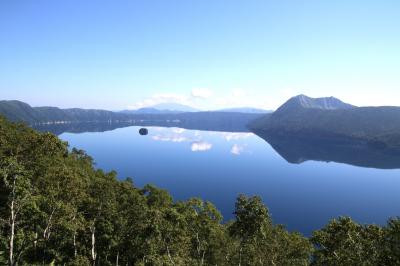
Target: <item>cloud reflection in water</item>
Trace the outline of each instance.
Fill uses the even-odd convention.
[[[191,149],[193,152],[202,151],[207,151],[211,149],[212,148],[212,144],[204,141],[196,141],[191,144]]]
[[[240,143],[235,143],[229,147],[227,151],[234,155],[238,155],[243,154],[246,148],[247,144],[241,142],[253,135],[252,133],[241,133],[219,132],[208,132],[188,130],[180,128],[157,128],[156,134],[151,137],[155,141],[181,143],[187,142],[190,143],[190,150],[194,152],[202,152],[211,150],[213,147],[213,136],[224,139],[227,142],[235,141]]]

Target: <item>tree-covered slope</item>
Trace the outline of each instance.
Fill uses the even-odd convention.
[[[55,107],[32,107],[24,102],[16,101],[0,101],[0,114],[6,117],[10,120],[24,122],[29,124],[64,121],[73,122],[91,122],[124,120],[128,120],[130,117],[125,114],[102,110],[73,108],[69,109],[62,109]]]
[[[263,117],[252,122],[250,126],[255,131],[262,131],[280,134],[298,134],[323,137],[340,137],[355,138],[379,143],[392,146],[400,147],[400,107],[355,107],[344,103],[334,98],[312,99],[301,95],[291,99],[283,105],[276,111],[272,115]]]
[[[30,105],[27,104],[19,101],[0,101],[0,112],[3,116],[12,121],[21,121],[32,122],[37,120],[38,119],[37,114]]]

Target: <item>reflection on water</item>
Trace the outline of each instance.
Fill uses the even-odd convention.
[[[48,131],[53,133],[59,135],[65,132],[75,133],[94,132],[102,132],[130,126],[153,127],[164,127],[181,128],[195,130],[227,132],[249,132],[247,125],[249,122],[257,118],[263,114],[248,114],[234,113],[212,112],[198,112],[194,113],[187,113],[164,115],[144,115],[142,119],[132,120],[129,122],[115,121],[111,122],[71,122],[61,123],[43,124],[33,125],[34,128],[41,131]]]
[[[258,132],[257,135],[265,140],[287,161],[291,163],[298,164],[309,160],[344,163],[356,166],[383,169],[400,169],[400,151],[395,151],[377,147],[373,147],[367,143],[353,140],[325,139],[316,139],[305,136],[279,135],[268,134],[264,132]]]
[[[206,151],[211,149],[212,148],[212,144],[207,142],[201,141],[197,142],[193,142],[191,145],[191,151],[195,151],[193,152],[200,151]]]
[[[61,135],[63,133],[74,133],[97,132],[101,132],[110,131],[119,128],[127,127],[135,125],[133,123],[125,122],[118,122],[120,123],[112,122],[114,123],[104,122],[83,123],[77,122],[73,122],[69,123],[47,124],[41,124],[33,126],[34,129],[44,132],[50,132],[57,135]]]
[[[376,147],[372,147],[365,143],[358,141],[331,139],[320,140],[305,136],[268,134],[265,132],[256,132],[255,134],[270,144],[278,154],[280,154],[287,162],[297,164],[312,160],[318,161],[344,163],[356,166],[383,169],[400,169],[400,151],[389,151]],[[152,139],[156,141],[169,142],[190,142],[190,151],[206,151],[212,149],[213,144],[203,141],[200,137],[200,131],[205,127],[200,124],[190,124],[192,129],[199,129],[194,131],[182,128],[170,127],[152,127],[158,134],[153,134]],[[58,135],[67,132],[73,133],[100,132],[110,131],[119,128],[129,127],[134,124],[128,122],[110,123],[104,122],[100,123],[82,123],[48,124],[38,125],[34,128],[43,131],[48,131]],[[225,127],[219,127],[216,125],[207,125],[207,130],[212,130],[209,134],[218,134],[228,141],[241,139],[250,137],[254,134],[243,132],[243,126],[240,122],[238,125],[230,124],[230,128],[239,132],[220,132]],[[246,144],[239,145],[235,143],[231,148],[230,153],[236,155],[240,155],[246,148]],[[160,122],[142,122],[141,125],[152,124],[160,124]]]
[[[227,142],[240,140],[245,139],[253,135],[252,133],[248,133],[214,132],[204,132],[197,130],[196,131],[179,128],[171,128],[154,127],[152,130],[152,134],[151,139],[155,141],[165,142],[180,143],[187,142],[185,143],[190,143],[190,150],[194,152],[202,152],[212,150],[213,144],[205,140],[206,136],[217,136],[221,138],[226,140]],[[230,153],[236,155],[240,155],[244,150],[247,144],[241,144],[233,143],[230,149]]]
[[[108,125],[103,133],[103,128],[91,126],[91,130],[98,130],[102,132],[70,133],[62,133],[59,138],[69,142],[70,146],[86,150],[94,159],[97,166],[107,171],[116,170],[121,178],[132,177],[136,185],[140,187],[150,183],[166,189],[172,194],[175,200],[182,200],[194,197],[199,197],[213,202],[222,213],[226,222],[233,217],[234,202],[238,194],[257,195],[261,196],[269,209],[274,221],[285,225],[290,229],[309,235],[311,231],[322,227],[328,220],[343,215],[352,216],[357,222],[384,224],[388,218],[399,215],[400,188],[400,170],[392,170],[400,167],[397,156],[354,143],[308,143],[303,139],[267,138],[271,145],[252,133],[203,131],[178,128],[148,127],[148,135],[142,137],[138,132],[141,127],[134,126],[112,130]],[[355,167],[351,164],[365,167]]]

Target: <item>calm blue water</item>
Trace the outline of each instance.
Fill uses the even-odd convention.
[[[320,228],[332,218],[347,214],[358,222],[384,224],[389,217],[400,215],[400,170],[385,170],[357,167],[344,164],[309,161],[301,164],[291,164],[286,161],[264,140],[251,133],[229,133],[188,130],[176,128],[149,128],[149,135],[141,137],[138,133],[139,127],[128,127],[105,132],[72,134],[64,133],[59,137],[69,142],[71,146],[86,150],[94,159],[98,167],[107,170],[116,170],[121,178],[132,177],[137,187],[149,183],[168,190],[176,200],[183,200],[192,197],[199,197],[212,202],[218,207],[226,220],[231,219],[236,196],[241,193],[261,196],[268,207],[275,223],[285,224],[289,230],[299,231],[307,235],[313,230]]]

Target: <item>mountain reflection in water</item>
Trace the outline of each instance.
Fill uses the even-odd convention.
[[[255,134],[270,144],[277,153],[285,159],[288,163],[299,164],[308,161],[319,161],[343,163],[356,166],[362,167],[382,169],[400,169],[400,151],[391,150],[372,146],[366,142],[347,139],[336,139],[318,138],[306,136],[288,135],[282,135],[271,134],[264,132],[258,132]]]

